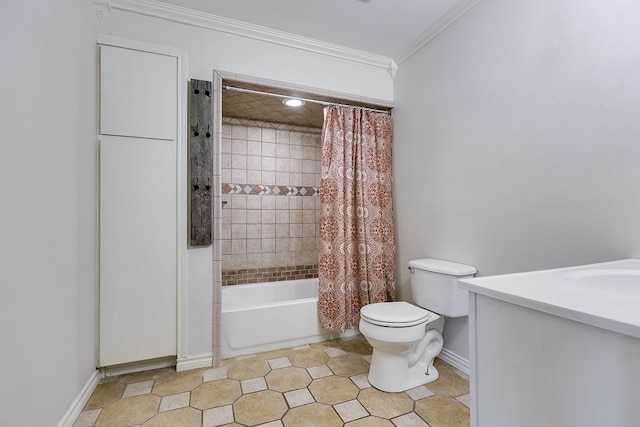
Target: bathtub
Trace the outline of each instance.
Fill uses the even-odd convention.
[[[358,329],[351,329],[339,334],[320,327],[317,314],[318,292],[318,278],[297,280],[226,286],[222,288],[221,339],[221,357],[226,358],[297,346],[310,343],[356,335]]]

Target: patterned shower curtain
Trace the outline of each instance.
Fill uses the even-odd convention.
[[[360,307],[370,303],[390,301],[395,300],[395,253],[394,220],[392,198],[392,145],[393,121],[390,115],[352,107],[329,106],[327,110],[322,132],[321,197],[319,257],[319,317],[321,326],[332,331],[342,332],[358,322]]]

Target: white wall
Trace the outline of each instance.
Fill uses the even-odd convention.
[[[187,50],[189,55],[189,78],[211,80],[213,69],[324,89],[391,101],[393,100],[393,82],[386,69],[257,40],[127,12],[115,9],[98,22],[98,32]]]
[[[98,33],[183,49],[188,53],[188,79],[212,80],[213,69],[283,82],[384,100],[388,102],[393,101],[393,81],[385,69],[256,40],[136,14],[119,10],[113,10],[98,21]],[[211,248],[189,250],[187,263],[188,267],[187,300],[188,307],[186,357],[210,353],[212,348],[212,253]]]
[[[640,256],[640,79],[640,9],[634,0],[587,2],[576,0],[484,0],[402,65],[395,80],[395,174],[400,294],[409,299],[409,275],[404,267],[411,258],[436,257],[475,265],[482,275],[564,266]],[[450,320],[445,332],[445,347],[468,359],[467,319]]]
[[[76,0],[32,0],[25,2],[0,2],[0,37],[3,57],[0,84],[0,131],[0,193],[3,201],[0,216],[0,337],[2,344],[0,355],[0,426],[49,426],[57,424],[95,371],[96,361],[96,250],[95,190],[96,180],[95,142],[95,10],[92,2]]]

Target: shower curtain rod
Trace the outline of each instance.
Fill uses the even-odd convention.
[[[375,112],[378,112],[387,114],[391,114],[391,109],[385,110],[359,106],[355,105],[338,103],[307,98],[303,98],[294,96],[284,95],[266,92],[255,90],[233,87],[234,86],[223,85],[222,88],[224,90],[228,90],[252,94],[268,96],[280,98],[285,99],[296,99],[307,102],[319,104],[327,106],[333,105],[347,107],[356,107]]]

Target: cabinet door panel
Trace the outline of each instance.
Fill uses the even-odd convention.
[[[176,138],[177,104],[177,58],[163,55],[110,46],[100,46],[100,134],[142,137],[172,140]]]
[[[177,281],[176,202],[176,147],[174,141],[102,136],[100,147],[100,366],[105,366],[172,355],[176,355],[176,285]]]

